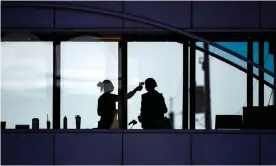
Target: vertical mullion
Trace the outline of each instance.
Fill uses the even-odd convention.
[[[247,64],[247,72],[248,70],[247,77],[247,107],[253,107],[253,66],[248,63]],[[253,61],[253,41],[251,40],[249,40],[247,46],[247,54],[248,60]]]
[[[205,89],[206,97],[205,101],[206,105],[205,118],[205,128],[208,129],[212,129],[212,125],[211,112],[211,106],[210,89],[210,72],[209,61],[209,57],[208,53],[204,52],[204,61],[203,65],[204,69],[204,75]],[[208,50],[209,52],[209,45],[205,43],[204,44],[204,49]]]
[[[60,60],[61,52],[60,45],[60,41],[54,41],[53,44],[53,110],[52,121],[53,129],[60,129]]]
[[[259,70],[259,79],[260,77],[259,84],[259,106],[262,107],[264,106],[264,72],[263,72]],[[262,67],[264,67],[264,41],[260,41],[259,44],[259,65]]]
[[[190,50],[190,129],[195,129],[195,104],[196,96],[195,92],[196,84],[196,68],[195,64],[196,62],[196,58],[195,41],[191,41]]]
[[[127,42],[125,41],[120,41],[119,44],[119,81],[119,93],[120,99],[118,104],[119,112],[120,112],[119,117],[120,128],[123,129],[127,129],[127,99],[123,96],[126,96],[127,92]]]
[[[183,44],[183,91],[182,108],[182,129],[188,129],[188,122],[189,116],[188,112],[189,108],[189,89],[189,55],[189,47],[187,43],[185,41]]]

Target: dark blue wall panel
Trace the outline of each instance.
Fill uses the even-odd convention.
[[[276,14],[276,4],[275,0],[273,3],[273,1],[269,2],[267,1],[263,1],[262,4],[262,9],[261,7],[262,11],[261,13],[262,15],[261,19],[262,21],[262,28],[276,28],[276,22],[275,18]]]
[[[173,134],[151,133],[129,133],[124,135],[124,146],[123,151],[124,155],[124,160],[123,164],[128,165],[186,165],[190,165],[190,145],[189,134]]]
[[[258,140],[259,136],[252,134],[193,134],[192,139],[192,164],[199,165],[255,165],[259,164],[259,144]]]
[[[16,162],[15,165],[52,165],[53,163],[54,147],[54,134],[52,133],[38,133],[34,134],[30,133],[24,133],[20,134],[16,134],[17,139],[16,146],[16,154],[15,158]]]
[[[194,134],[182,133],[125,133],[123,138],[121,133],[57,133],[54,137],[54,133],[18,133],[1,133],[1,164],[6,165],[50,165],[54,164],[61,165],[118,165],[122,164],[129,165],[184,165],[188,164],[201,165],[256,165],[260,164],[267,165],[276,165],[275,157],[276,151],[276,134],[263,134],[261,138],[259,134],[217,133],[215,134],[201,133]],[[124,145],[121,144],[124,140]]]
[[[153,1],[149,2],[143,1],[137,2],[129,1],[125,1],[124,4],[124,12],[127,13],[150,19],[155,20],[159,22],[179,28],[190,28],[190,22],[191,22],[190,18],[191,12],[190,7],[191,2],[175,1],[172,2],[168,1]],[[124,27],[129,28],[158,28],[156,27],[150,26],[146,24],[143,24],[132,21],[125,20],[124,23]]]
[[[276,165],[276,156],[275,158],[276,150],[276,134],[263,134],[262,137],[262,165]]]
[[[239,1],[225,2],[213,2],[195,1],[191,2],[185,1],[163,2],[151,2],[115,1],[103,2],[97,1],[87,2],[81,1],[83,2],[54,2],[57,4],[69,7],[83,7],[87,8],[91,7],[100,9],[104,9],[127,13],[147,18],[179,28],[210,29],[214,28],[215,29],[242,29],[246,28],[250,29],[267,28],[276,28],[275,13],[276,2]],[[116,17],[106,16],[93,13],[89,13],[66,9],[56,9],[56,17],[54,20],[54,10],[51,8],[43,8],[49,4],[53,5],[53,2],[5,2],[2,4],[17,4],[17,6],[21,4],[27,5],[39,4],[40,8],[20,7],[13,8],[1,6],[1,28],[54,28],[54,22],[58,28],[123,28],[121,27],[134,29],[141,28],[154,28],[158,31],[158,28],[133,21]]]
[[[72,10],[58,10],[56,13],[56,27],[59,28],[122,28],[123,23],[121,18],[115,17],[113,16],[103,15],[95,13],[89,13],[80,11]],[[66,4],[83,7],[99,8],[100,9],[110,10],[122,12],[122,2],[115,1],[113,2],[97,2],[91,1],[93,2],[66,2]]]
[[[56,144],[55,148],[56,152],[55,164],[60,165],[120,165],[122,157],[122,134],[118,133],[118,134],[113,133],[109,134],[99,133],[60,133],[56,135]]]
[[[15,160],[16,152],[16,138],[15,134],[11,133],[1,133],[1,164],[6,165],[16,165],[16,158]]]
[[[236,1],[228,2],[230,1],[224,2],[218,2],[198,1],[193,3],[192,7],[193,13],[193,28],[229,28],[227,29],[234,28],[260,28],[260,2],[254,1],[256,2],[240,2]]]
[[[26,8],[28,7],[20,8],[13,8],[1,7],[1,27],[4,28],[53,28],[54,13],[54,9],[31,8]]]

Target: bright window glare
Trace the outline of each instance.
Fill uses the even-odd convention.
[[[68,128],[76,128],[75,121],[75,115],[81,115],[81,128],[96,128],[100,117],[97,114],[97,104],[98,99],[101,94],[100,90],[97,86],[97,83],[105,79],[109,79],[113,82],[115,89],[113,93],[117,94],[118,84],[118,42],[62,42],[61,45],[61,128],[63,128],[63,119],[65,115],[68,120]]]
[[[29,124],[31,129],[32,118],[39,118],[40,124],[40,128],[46,128],[47,113],[50,121],[52,118],[52,86],[53,78],[52,80],[53,66],[53,46],[52,42],[1,42],[1,121],[6,121],[6,128],[15,128],[15,124]]]
[[[170,97],[173,97],[173,110],[177,115],[175,118],[175,128],[182,128],[182,114],[178,113],[182,111],[183,84],[182,80],[183,76],[183,45],[179,43],[173,42],[128,42],[128,91],[133,90],[137,86],[139,82],[143,81],[147,78],[152,77],[157,81],[158,86],[157,90],[162,93],[165,99],[168,110],[169,113],[170,109],[170,105],[169,101]],[[128,100],[128,121],[135,119],[137,120],[137,116],[140,114],[141,100],[141,95],[147,91],[144,88],[142,91],[137,93],[134,97]],[[139,123],[132,129],[141,129],[141,124]]]

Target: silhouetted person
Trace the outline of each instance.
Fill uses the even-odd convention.
[[[99,122],[98,127],[100,129],[110,129],[111,126],[113,122],[114,117],[117,111],[116,108],[116,103],[119,99],[119,96],[111,93],[114,89],[114,87],[111,81],[109,80],[105,80],[102,82],[98,83],[98,85],[96,85],[102,89],[100,90],[105,92],[99,97],[98,102],[98,107],[97,112],[98,114],[101,118]],[[129,99],[138,91],[141,91],[143,87],[142,85],[139,85],[132,91],[127,94],[126,98]]]
[[[142,95],[141,109],[141,113],[139,117],[139,121],[142,123],[142,127],[145,129],[161,129],[168,128],[168,124],[167,124],[165,119],[164,114],[167,113],[167,109],[163,95],[154,89],[158,86],[157,85],[156,81],[152,78],[148,78],[145,82],[145,87],[148,92]]]

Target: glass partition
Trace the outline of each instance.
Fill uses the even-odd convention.
[[[63,128],[63,119],[66,115],[68,122],[68,128],[76,128],[75,115],[81,115],[81,129],[87,129],[95,128],[98,126],[98,122],[100,118],[97,113],[98,99],[102,93],[99,87],[97,87],[98,82],[108,79],[112,81],[115,87],[114,94],[118,94],[118,42],[62,42],[61,45],[61,111],[61,128]]]
[[[215,129],[216,115],[242,115],[242,108],[246,105],[247,97],[246,99],[247,83],[247,77],[245,73],[232,66],[213,57],[209,55],[209,71],[210,75],[209,79],[210,83],[210,102],[211,112],[211,123],[212,129]],[[201,64],[204,59],[203,53],[197,51],[196,54],[198,61],[196,65],[196,81],[198,85],[199,91],[201,86],[203,86],[203,96],[201,93],[197,94],[197,100],[202,96],[205,103],[208,94],[205,94],[205,82],[204,80],[206,67],[203,71],[203,64]],[[247,57],[247,42],[219,42],[217,43],[246,57]],[[209,50],[210,51],[217,54],[243,67],[243,68],[247,68],[246,62],[243,62],[237,58],[236,58],[231,55],[211,46],[210,45]],[[196,114],[196,129],[205,129],[205,112]],[[203,43],[199,42],[196,46],[203,47]],[[202,104],[199,101],[196,101],[197,106]],[[206,102],[204,109],[206,110]]]
[[[6,128],[10,129],[15,127],[15,125],[29,125],[32,129],[32,118],[39,118],[39,127],[43,129],[47,128],[46,122],[48,117],[49,121],[52,121],[52,95],[53,73],[53,42],[1,42],[1,121],[6,121]]]
[[[155,79],[158,85],[157,90],[164,96],[168,112],[174,112],[174,123],[175,129],[182,129],[182,109],[183,87],[183,45],[179,43],[173,42],[128,42],[128,91],[129,91],[136,87],[139,82],[144,82],[146,79],[151,77]],[[140,114],[141,102],[141,95],[147,92],[144,88],[142,91],[137,93],[134,97],[128,100],[128,122],[134,119],[138,121],[137,118]],[[141,124],[139,123],[132,128],[134,129],[141,129]],[[168,114],[165,115],[168,117]]]
[[[264,68],[274,73],[274,56],[270,54],[269,53],[269,42],[265,42],[264,45]],[[273,104],[273,98],[272,89],[266,85],[264,85],[264,104],[266,105]],[[254,88],[253,95],[254,103],[253,101],[254,106],[259,106],[259,80],[255,79],[254,78],[253,84]],[[258,42],[254,42],[254,55],[253,53],[254,58],[254,62],[259,63],[259,44]],[[264,80],[272,84],[274,84],[274,78],[267,74],[264,74]],[[254,74],[259,75],[259,71],[258,69],[254,67]]]

